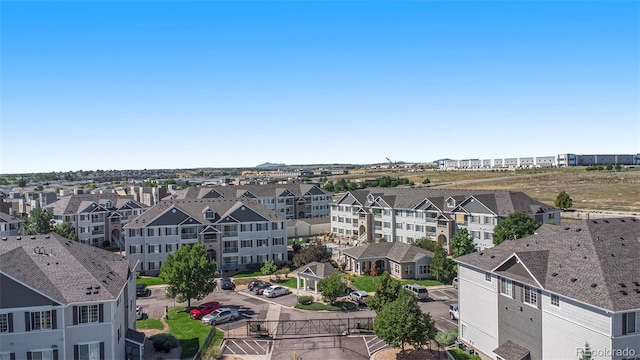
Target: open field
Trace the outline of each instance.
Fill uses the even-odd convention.
[[[625,169],[619,172],[607,171],[586,171],[584,167],[577,168],[549,169],[539,169],[495,172],[489,171],[435,171],[409,172],[397,170],[390,170],[360,174],[349,174],[351,179],[370,177],[392,176],[408,178],[419,186],[426,177],[431,181],[430,187],[445,188],[522,191],[539,201],[552,205],[558,193],[563,190],[567,192],[573,200],[573,208],[579,210],[621,211],[635,213],[640,213],[640,168]]]

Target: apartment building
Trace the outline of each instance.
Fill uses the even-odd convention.
[[[261,264],[269,260],[279,263],[287,261],[287,235],[286,220],[276,211],[269,209],[252,199],[246,198],[199,198],[201,199],[165,200],[156,205],[124,226],[125,232],[126,254],[140,262],[137,270],[144,274],[154,275],[158,273],[168,253],[172,253],[182,246],[197,243],[203,243],[207,250],[209,261],[215,261],[220,272],[236,272],[244,269],[250,264]]]
[[[587,343],[591,352],[588,358],[595,359],[632,360],[640,357],[640,256],[640,218],[613,218],[604,220],[591,220],[569,225],[542,225],[534,235],[513,241],[506,241],[496,247],[457,258],[459,287],[459,336],[465,343],[493,359],[517,359],[544,360],[584,359]]]
[[[410,243],[418,239],[426,237],[449,247],[449,241],[458,229],[466,228],[473,237],[476,247],[481,250],[493,246],[493,230],[498,221],[516,211],[523,211],[539,222],[560,224],[560,210],[532,199],[522,192],[502,191],[402,188],[373,188],[361,190],[349,191],[331,206],[331,231],[339,237],[348,238],[362,242],[392,241]]]
[[[125,359],[142,360],[144,334],[137,332],[135,304],[136,295],[135,274],[136,261],[111,252],[86,245],[52,233],[46,235],[2,237],[0,241],[0,359]]]
[[[15,235],[18,235],[20,227],[23,222],[24,221],[20,218],[13,216],[0,212],[0,237]]]
[[[105,247],[116,245],[123,246],[123,233],[122,228],[130,219],[143,213],[148,207],[134,200],[130,197],[113,194],[83,194],[81,195],[72,195],[62,198],[48,206],[47,209],[53,211],[53,218],[55,222],[70,222],[74,228],[80,242],[94,246]]]
[[[191,187],[183,190],[179,190],[164,199],[187,199],[230,198],[252,199],[270,209],[278,211],[286,219],[297,219],[329,216],[332,199],[332,194],[325,191],[316,185],[300,183],[295,184],[248,185],[232,186],[200,187]]]

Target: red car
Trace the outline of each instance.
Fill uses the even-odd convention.
[[[204,316],[209,314],[214,311],[220,308],[221,308],[221,304],[219,302],[215,301],[213,302],[209,302],[201,304],[198,308],[192,309],[190,312],[190,317],[193,319],[200,319]]]

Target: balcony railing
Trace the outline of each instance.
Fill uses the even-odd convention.
[[[93,218],[91,219],[92,223],[100,223],[104,222],[104,218]]]
[[[104,233],[104,230],[92,230],[92,235],[104,235],[105,231]]]
[[[197,234],[195,233],[182,233],[181,235],[181,239],[197,239]]]
[[[223,253],[237,253],[238,251],[238,247],[233,247],[235,248],[225,248],[223,249]]]
[[[238,264],[237,262],[235,263],[227,263],[223,264],[223,269],[234,269],[238,268]]]
[[[238,231],[227,231],[223,232],[223,237],[237,237],[238,235]]]

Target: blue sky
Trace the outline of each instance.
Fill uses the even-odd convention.
[[[84,1],[58,2],[1,1],[0,49],[1,129],[0,173],[102,169],[132,169],[254,166],[267,161],[291,164],[384,162],[386,156],[395,161],[425,162],[440,158],[484,158],[555,155],[559,153],[640,153],[640,1],[355,1],[351,2],[299,1],[260,2]]]

